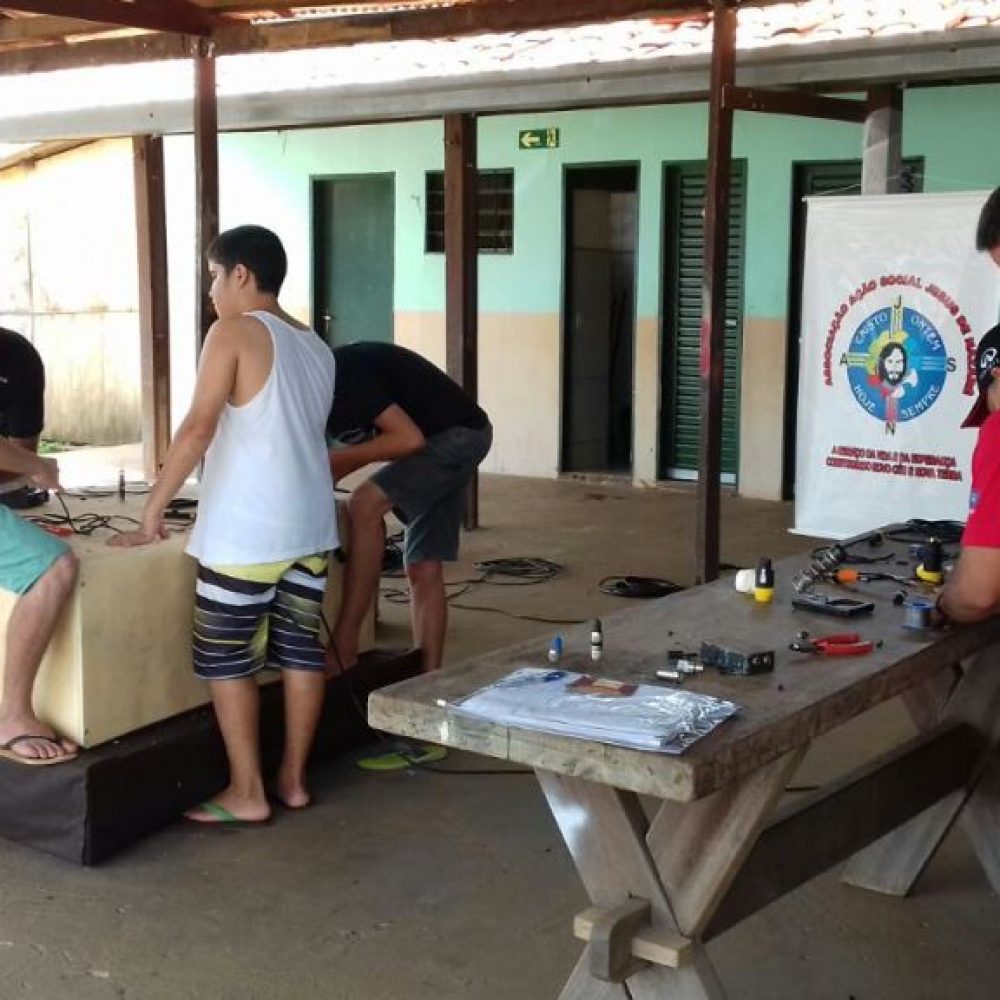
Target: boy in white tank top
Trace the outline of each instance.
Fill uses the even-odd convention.
[[[337,546],[336,519],[324,428],[333,397],[335,361],[321,338],[280,309],[277,298],[288,265],[277,235],[259,226],[244,226],[220,234],[208,250],[211,295],[218,317],[204,340],[192,404],[175,436],[144,509],[140,530],[117,536],[111,544],[140,546],[165,537],[164,509],[204,456],[198,519],[186,550],[199,560],[192,658],[196,674],[208,681],[230,763],[230,784],[211,800],[185,813],[186,819],[203,824],[254,824],[268,821],[271,809],[262,780],[258,739],[259,694],[254,674],[268,665],[283,669],[287,737],[274,793],[287,807],[302,808],[310,802],[303,775],[325,693],[324,656],[319,640],[320,608],[325,587],[328,553]]]

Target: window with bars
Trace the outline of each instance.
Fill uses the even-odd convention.
[[[478,173],[478,246],[479,252],[509,254],[513,252],[513,192],[514,170],[483,170]],[[426,173],[426,224],[425,249],[427,253],[443,253],[445,217],[444,208],[444,173],[439,170]]]

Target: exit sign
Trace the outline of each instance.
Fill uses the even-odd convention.
[[[559,128],[541,128],[541,129],[520,130],[518,144],[520,149],[532,149],[541,148],[550,149],[559,147]]]

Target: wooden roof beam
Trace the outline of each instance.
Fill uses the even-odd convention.
[[[31,43],[63,40],[68,36],[94,34],[104,28],[112,28],[107,25],[100,25],[74,18],[46,16],[11,18],[0,19],[0,44],[17,43]]]
[[[0,0],[3,9],[37,14],[52,15],[103,24],[108,24],[147,30],[208,36],[216,26],[224,22],[220,15],[209,11],[188,0],[158,0],[155,4],[145,0],[126,3],[121,0]]]
[[[723,86],[722,103],[726,109],[826,119],[854,123],[863,123],[868,115],[868,107],[864,101],[841,98],[832,98],[801,91],[783,91],[733,86]]]
[[[286,11],[294,13],[298,11],[308,10],[313,11],[326,8],[357,7],[365,5],[366,0],[325,0],[325,2],[291,2],[279,0],[199,0],[199,5],[205,9],[230,14],[243,14],[266,13],[274,11]],[[395,6],[427,6],[427,0],[385,0]],[[475,2],[475,0],[441,0],[441,6],[454,6]]]
[[[218,29],[213,36],[219,54],[233,54],[252,50],[269,51],[360,43],[444,38],[498,32],[513,32],[585,25],[633,18],[694,15],[706,13],[704,3],[673,0],[548,0],[543,4],[514,4],[506,0],[478,0],[450,7],[313,19],[270,25],[240,25]]]
[[[490,32],[548,29],[645,17],[680,17],[706,14],[707,0],[549,0],[545,3],[515,3],[510,0],[464,0],[456,6],[308,20],[267,25],[246,25],[231,17],[210,35],[217,55],[261,51],[279,51],[389,41],[458,37]],[[191,57],[196,50],[190,37],[169,32],[112,39],[99,39],[4,52],[0,65],[0,76]],[[114,0],[35,0],[34,5],[51,13],[68,5],[125,7]],[[28,9],[31,0],[0,0],[1,7]],[[739,6],[768,6],[781,0],[753,0]],[[203,6],[204,16],[222,16]]]

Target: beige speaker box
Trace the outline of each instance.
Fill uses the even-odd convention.
[[[134,548],[113,548],[106,545],[111,532],[99,529],[92,537],[74,536],[67,540],[81,564],[78,583],[59,622],[36,679],[33,702],[38,715],[60,733],[88,748],[208,702],[208,685],[194,676],[191,665],[191,639],[196,563],[184,553],[188,532],[179,531],[163,542]],[[116,499],[69,500],[71,514],[86,513],[138,516],[143,498],[128,498],[123,503]],[[340,602],[343,567],[332,558],[323,612],[332,626]],[[0,590],[0,643],[5,643],[8,620],[17,596]],[[374,615],[370,608],[362,628],[361,651],[374,647]],[[279,680],[279,672],[265,671],[258,675],[263,684]],[[61,511],[56,503],[27,513],[31,514]],[[346,518],[340,509],[341,539],[346,538]]]

